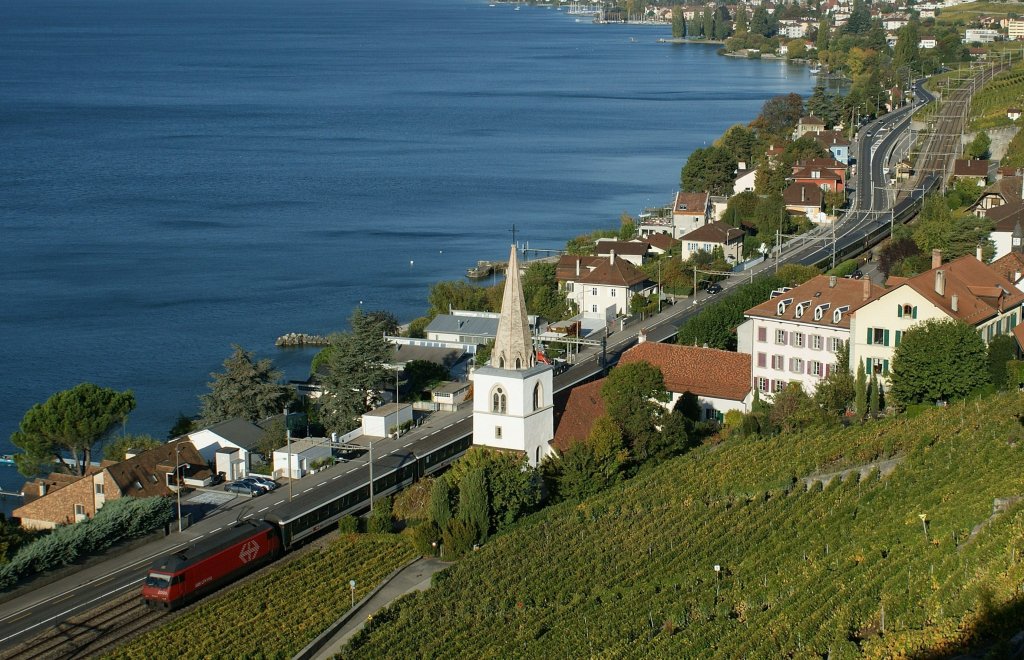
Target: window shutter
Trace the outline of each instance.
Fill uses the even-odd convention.
[[[767,342],[767,328],[763,327],[758,327],[758,340],[761,342]]]
[[[902,318],[903,316],[903,308],[902,304],[897,306],[898,312],[898,318]]]
[[[867,344],[870,345],[872,344],[873,330],[872,328],[867,328]]]
[[[890,338],[890,332],[888,329],[884,329],[883,332],[883,345],[887,347],[889,346]]]
[[[901,343],[901,339],[902,331],[898,330],[896,330],[895,335],[895,341],[894,346],[898,347]]]
[[[823,369],[823,373],[826,378],[830,376],[831,375],[832,365],[826,364],[825,364]]]
[[[765,353],[758,353],[757,362],[757,367],[766,367],[766,357],[767,357]]]
[[[883,363],[883,375],[888,375],[889,369],[889,360],[884,358]]]
[[[917,319],[918,315],[918,308],[919,307],[915,306],[912,309],[912,319]]]
[[[870,374],[872,369],[872,358],[865,358],[866,371],[869,375]]]

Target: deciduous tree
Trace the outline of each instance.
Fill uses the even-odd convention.
[[[659,369],[642,361],[618,366],[611,371],[602,388],[602,396],[605,400],[608,416],[621,428],[635,458],[642,461],[651,456],[652,435],[656,433],[665,409],[657,403],[670,401],[670,395],[665,387],[663,378]]]
[[[892,383],[890,391],[896,403],[902,406],[923,402],[931,402],[963,397],[988,381],[987,352],[984,343],[973,327],[960,321],[932,319],[913,326],[903,333],[901,342],[894,352],[890,373]]]

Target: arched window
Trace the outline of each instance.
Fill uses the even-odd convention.
[[[515,362],[515,369],[518,369],[517,370],[522,368],[521,358],[517,356]]]
[[[507,398],[502,388],[498,387],[493,391],[491,412],[505,414],[507,411]]]
[[[540,383],[537,383],[533,391],[533,411],[539,410],[542,405],[542,392]]]
[[[498,364],[499,368],[503,368],[505,367],[505,363],[504,354],[501,354],[499,357]]]

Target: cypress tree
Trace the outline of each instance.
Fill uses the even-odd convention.
[[[876,376],[872,373],[869,389],[869,395],[868,410],[870,418],[874,418],[878,417],[880,399],[879,392],[879,382]]]
[[[434,481],[431,491],[431,496],[429,510],[430,519],[437,525],[439,529],[444,529],[452,517],[451,504],[451,493],[452,489],[447,478],[441,477]]]
[[[475,528],[478,540],[482,541],[486,539],[489,532],[490,510],[485,471],[483,467],[477,467],[466,474],[460,484],[458,513],[461,520]]]
[[[862,362],[858,362],[855,386],[855,412],[858,419],[863,419],[867,409],[867,382],[866,373]]]

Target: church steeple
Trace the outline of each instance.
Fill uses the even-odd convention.
[[[510,251],[501,311],[494,345],[491,356],[491,367],[518,370],[527,369],[535,365],[536,361],[521,282],[515,244]]]

